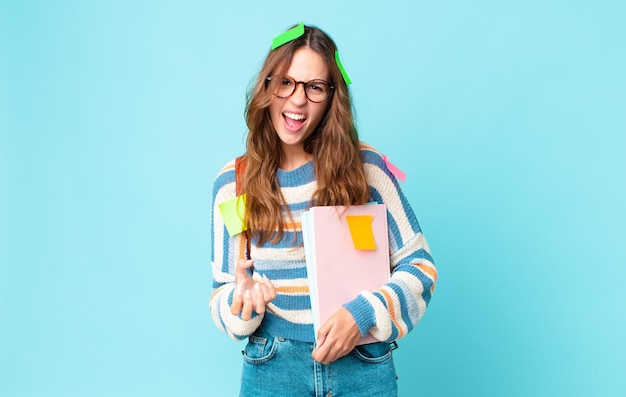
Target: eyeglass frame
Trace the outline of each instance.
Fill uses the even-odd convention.
[[[277,98],[284,99],[291,97],[296,91],[299,84],[302,84],[304,93],[307,100],[313,103],[322,103],[326,101],[331,97],[335,90],[335,86],[329,82],[325,80],[321,79],[313,79],[306,82],[302,81],[297,81],[293,78],[289,76],[281,76],[284,78],[288,78],[295,82],[293,90],[289,95],[285,96],[280,96],[276,93],[273,93]],[[328,95],[324,100],[320,101],[314,101],[309,98],[306,91],[306,86],[310,83],[316,81],[320,81],[324,83],[328,84],[330,91]],[[281,77],[280,75],[275,75],[266,77],[266,83],[269,85],[274,77]]]

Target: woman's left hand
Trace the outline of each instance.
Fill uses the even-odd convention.
[[[231,306],[231,313],[236,316],[241,315],[242,320],[247,321],[252,318],[253,310],[258,314],[262,314],[266,312],[266,307],[276,296],[276,291],[274,285],[264,274],[261,281],[255,282],[247,270],[252,267],[254,261],[241,259],[238,263],[235,273],[235,282],[237,286],[233,294],[233,298]]]
[[[360,331],[351,313],[346,309],[342,307],[333,314],[323,325],[318,332],[318,341],[317,346],[314,350],[312,356],[314,360],[326,364],[334,361],[346,355],[352,351],[361,337]]]

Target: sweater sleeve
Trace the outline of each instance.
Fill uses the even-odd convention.
[[[389,282],[373,292],[363,291],[353,300],[343,306],[352,313],[363,337],[369,332],[380,341],[392,341],[403,337],[416,326],[422,317],[431,298],[437,277],[437,272],[427,244],[414,213],[394,177],[388,169],[381,155],[372,148],[364,146],[361,151],[372,200],[387,205],[389,233],[390,263],[392,272]]]
[[[218,174],[214,182],[211,218],[211,232],[212,238],[211,257],[213,280],[213,290],[209,305],[213,319],[217,326],[235,340],[243,340],[252,334],[259,327],[264,315],[257,315],[254,311],[251,320],[245,321],[231,313],[230,308],[235,288],[235,269],[239,259],[244,257],[246,245],[245,239],[239,234],[231,237],[228,233],[219,210],[219,204],[236,197],[235,170],[235,161],[233,160],[226,165]]]

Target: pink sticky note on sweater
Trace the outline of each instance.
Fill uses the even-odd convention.
[[[387,156],[383,155],[383,159],[386,165],[389,170],[395,177],[403,182],[405,182],[406,176],[406,174],[389,161]]]

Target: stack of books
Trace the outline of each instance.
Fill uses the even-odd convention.
[[[344,304],[354,299],[362,291],[374,291],[389,281],[390,275],[387,212],[385,204],[368,204],[345,207],[339,206],[312,207],[302,215],[302,229],[308,276],[315,334],[316,338],[319,328],[330,316]],[[378,341],[369,333],[356,344],[372,343]]]

